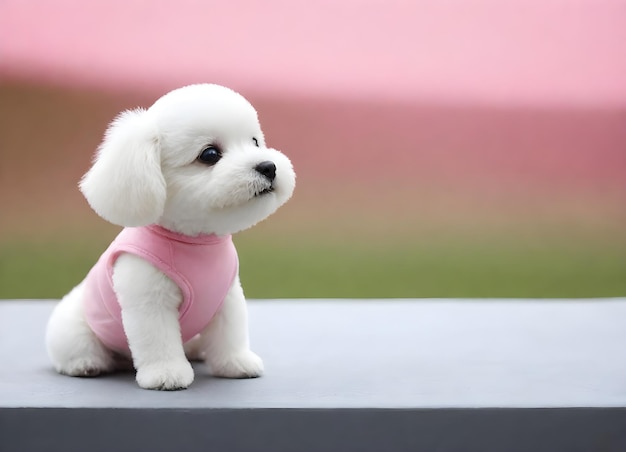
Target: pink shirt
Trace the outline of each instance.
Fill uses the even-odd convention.
[[[84,294],[85,312],[86,320],[96,335],[107,347],[122,352],[130,352],[121,317],[121,308],[113,289],[112,275],[114,262],[123,253],[129,253],[145,259],[173,280],[181,290],[183,297],[179,310],[182,341],[186,342],[204,329],[221,306],[233,282],[238,270],[238,257],[230,235],[219,237],[215,235],[187,236],[170,231],[155,225],[149,226],[123,229],[91,270],[85,279]]]

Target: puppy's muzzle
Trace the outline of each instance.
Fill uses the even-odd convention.
[[[276,167],[274,163],[270,161],[263,161],[255,166],[255,170],[259,173],[265,177],[271,182],[273,182],[276,176]]]

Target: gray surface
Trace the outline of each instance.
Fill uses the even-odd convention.
[[[268,374],[256,380],[226,380],[210,378],[196,365],[196,380],[189,390],[174,392],[143,391],[136,386],[132,372],[87,380],[57,375],[50,367],[43,346],[43,329],[54,302],[34,301],[0,302],[0,452],[203,451],[207,450],[277,452],[352,451],[573,452],[626,451],[626,299],[606,300],[552,301],[513,300],[258,301],[250,303],[252,347],[264,358]]]
[[[0,407],[175,408],[371,408],[582,407],[626,407],[626,299],[570,301],[496,300],[485,301],[455,300],[315,301],[250,301],[251,335],[253,349],[265,359],[266,376],[252,380],[230,380],[211,378],[202,373],[202,365],[195,365],[196,379],[189,390],[175,392],[144,391],[137,387],[130,372],[87,380],[57,375],[48,362],[43,343],[44,325],[53,305],[50,301],[0,301]]]

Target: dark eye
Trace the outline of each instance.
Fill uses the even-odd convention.
[[[253,137],[252,139],[256,147],[259,147],[259,144],[257,138],[255,138]]]
[[[222,155],[221,151],[217,146],[211,145],[204,149],[200,154],[197,159],[201,163],[209,165],[214,165],[221,159]]]

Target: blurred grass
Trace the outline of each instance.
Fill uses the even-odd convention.
[[[241,278],[248,298],[311,298],[324,297],[357,298],[430,297],[590,297],[626,296],[626,244],[601,239],[577,241],[558,240],[548,237],[530,240],[500,240],[483,238],[479,240],[444,240],[440,238],[430,243],[404,244],[400,241],[366,243],[351,241],[326,243],[311,237],[308,241],[274,237],[261,239],[257,235],[245,235],[236,238],[241,264]],[[81,280],[107,244],[107,239],[65,238],[60,240],[36,243],[31,240],[0,243],[0,298],[59,298]]]
[[[365,247],[353,243],[333,246],[314,244],[287,247],[279,246],[271,247],[255,243],[240,247],[242,279],[249,297],[335,297],[374,298],[417,297],[569,297],[626,296],[626,247],[588,245],[576,247],[554,243],[493,243],[447,243],[439,242],[427,245],[400,245]]]

